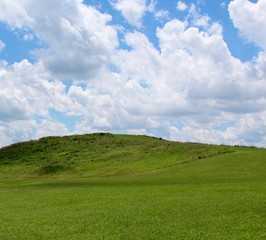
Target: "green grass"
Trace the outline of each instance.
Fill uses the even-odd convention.
[[[258,240],[266,239],[265,225],[266,221],[266,149],[220,146],[184,143],[175,143],[153,138],[116,135],[86,135],[61,138],[47,138],[40,141],[48,141],[40,146],[38,142],[17,145],[0,150],[1,171],[0,186],[0,239],[126,239],[169,239],[204,240],[221,239]],[[39,157],[46,157],[35,151],[36,147],[49,149],[49,153],[62,169],[43,172],[39,170],[51,162],[48,157],[38,161]],[[78,138],[82,146],[74,159],[66,160],[60,155],[60,151],[73,154],[75,147],[68,144],[71,138]],[[45,145],[51,141],[57,141],[57,148]],[[95,138],[93,145],[90,138]],[[22,159],[28,160],[26,165]],[[27,170],[27,165],[33,169]],[[85,140],[91,143],[86,145]],[[110,166],[116,164],[115,168]]]
[[[33,141],[24,143],[20,143],[4,148],[0,152],[0,177],[16,176],[19,177],[48,175],[79,176],[87,177],[120,175],[151,171],[171,166],[186,161],[197,160],[206,157],[223,153],[234,151],[231,147],[188,143],[182,143],[172,142],[150,137],[142,136],[114,135],[105,133],[93,134],[63,137],[50,137],[41,139],[38,141]]]

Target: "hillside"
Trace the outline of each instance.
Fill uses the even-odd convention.
[[[16,144],[0,149],[0,240],[23,239],[27,240],[36,239],[90,239],[97,240],[106,239],[115,240],[152,239],[156,240],[173,239],[187,240],[204,239],[220,240],[224,239],[266,240],[265,230],[266,194],[266,149],[209,145],[203,144],[172,142],[156,138],[142,136],[116,135],[100,133],[95,134],[61,137],[49,137],[38,140]]]
[[[106,176],[130,174],[134,174],[166,168],[174,165],[197,160],[208,157],[235,151],[235,148],[227,146],[219,146],[202,144],[173,142],[151,137],[143,136],[117,135],[106,133],[100,133],[96,134],[80,135],[60,137],[48,137],[35,141],[19,143],[0,149],[0,176],[4,177],[13,176],[21,177],[26,176],[63,175],[88,177],[95,176]]]

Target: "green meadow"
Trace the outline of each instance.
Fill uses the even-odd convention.
[[[163,239],[205,240],[224,239],[255,240],[266,239],[266,149],[247,147],[222,146],[191,143],[172,142],[161,139],[143,136],[116,135],[100,133],[86,135],[62,137],[50,137],[28,142],[16,144],[0,149],[0,239],[83,239],[103,240],[108,239]]]

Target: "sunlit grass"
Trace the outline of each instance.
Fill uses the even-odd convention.
[[[140,136],[114,135],[101,133],[99,134],[94,134],[64,137],[52,137],[44,138],[38,141],[33,141],[25,143],[19,143],[3,149],[0,152],[0,176],[5,177],[18,175],[18,177],[25,176],[59,175],[80,176],[86,177],[91,176],[107,176],[128,174],[132,174],[164,168],[183,162],[195,160],[227,152],[231,152],[235,150],[228,146],[221,146],[187,143],[172,142],[150,137]]]
[[[117,136],[123,147],[122,151],[128,147],[134,154],[128,156],[134,157],[142,148],[146,151],[154,152],[151,156],[155,156],[147,165],[143,156],[141,160],[135,160],[135,164],[144,164],[140,167],[136,166],[128,175],[123,169],[129,161],[123,158],[116,160],[111,151],[100,150],[100,143],[93,153],[94,159],[104,163],[117,161],[122,167],[115,166],[124,174],[106,178],[110,170],[107,164],[98,164],[93,173],[98,177],[83,177],[94,169],[88,167],[77,154],[75,165],[76,169],[70,174],[69,170],[63,170],[57,173],[37,175],[25,171],[23,162],[21,170],[18,163],[11,165],[16,167],[19,174],[13,176],[5,171],[0,180],[0,239],[91,239],[95,240],[106,239],[197,239],[215,240],[226,239],[247,239],[261,240],[266,238],[265,227],[266,213],[266,149],[236,148],[229,147],[227,153],[217,155],[217,151],[221,146],[210,146],[176,143],[179,147],[175,149],[174,144],[163,140],[140,137],[142,144],[132,143],[128,146],[127,138],[137,141],[138,137]],[[183,162],[181,157],[177,162],[167,161],[167,165],[156,165],[156,161],[160,162],[160,156],[185,156]],[[164,143],[169,144],[172,148],[170,152],[164,152]],[[113,142],[114,147],[107,147],[114,150],[116,157],[119,151],[115,147],[117,143]],[[216,156],[208,157],[202,155],[210,152]],[[30,162],[37,165],[33,157],[29,156]],[[20,170],[27,173],[26,177],[21,177]],[[79,177],[79,168],[86,172]],[[161,154],[155,155],[160,147]],[[97,157],[97,151],[104,155]],[[98,175],[105,173],[105,178]],[[163,141],[163,145],[155,143]],[[183,150],[178,153],[181,145]],[[84,164],[82,168],[78,163]]]

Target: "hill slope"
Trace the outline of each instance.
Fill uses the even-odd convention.
[[[184,239],[188,240],[203,239],[233,239],[262,240],[266,239],[265,230],[266,194],[265,190],[266,182],[266,149],[247,148],[173,142],[142,136],[133,136],[102,134],[92,134],[79,136],[42,138],[38,141],[17,144],[0,149],[0,239],[108,239],[153,239],[157,240],[172,239]]]
[[[78,135],[62,137],[48,137],[35,141],[14,144],[10,146],[0,149],[0,176],[4,177],[13,176],[31,176],[48,175],[91,176],[105,176],[131,174],[156,170],[169,167],[178,164],[186,162],[193,161],[208,157],[235,151],[235,148],[227,146],[219,146],[202,144],[173,142],[151,137],[143,136],[117,135],[106,133],[97,133],[99,134]]]

